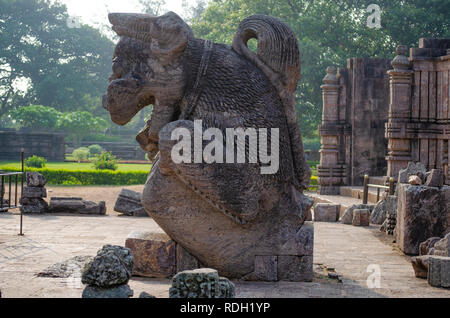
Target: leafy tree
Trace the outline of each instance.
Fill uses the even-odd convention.
[[[100,113],[101,106],[100,97],[105,91],[111,68],[111,59],[114,45],[108,38],[92,27],[85,25],[71,25],[68,21],[69,16],[65,6],[58,1],[42,0],[0,0],[0,118],[19,105],[30,104],[41,104],[51,106],[61,111],[86,110],[87,105],[90,111]]]
[[[320,87],[328,65],[344,66],[348,57],[376,57],[393,58],[396,45],[403,44],[411,47],[416,46],[420,37],[450,37],[450,21],[447,16],[450,11],[450,2],[446,0],[381,0],[376,2],[381,8],[382,29],[371,29],[367,27],[367,19],[370,14],[365,10],[374,0],[340,0],[336,1],[316,0],[212,0],[199,18],[194,18],[191,23],[196,36],[218,42],[231,43],[240,21],[253,14],[264,14],[278,17],[290,25],[297,35],[302,56],[302,78],[296,94],[296,105],[299,116],[299,123],[305,136],[311,137],[317,134],[317,126],[321,120],[322,103]]]
[[[17,123],[20,127],[38,129],[52,129],[56,128],[59,116],[62,114],[53,108],[40,105],[31,105],[23,108],[23,106],[12,112],[12,117]]]
[[[59,118],[58,127],[63,130],[69,133],[69,137],[74,141],[75,147],[80,147],[83,137],[87,136],[92,133],[98,132],[104,130],[107,126],[107,122],[102,118],[98,117],[94,117],[91,113],[84,111],[79,111],[75,112],[65,113]]]

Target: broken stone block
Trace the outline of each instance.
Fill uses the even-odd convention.
[[[86,201],[81,198],[71,197],[52,197],[50,201],[49,210],[50,213],[64,213],[83,214],[102,215],[106,215],[106,206],[104,201],[100,201],[98,204],[94,202],[90,201]]]
[[[449,257],[450,255],[450,233],[448,233],[444,238],[436,242],[434,246],[434,255],[438,256],[442,256]]]
[[[413,257],[412,256],[411,261],[415,274],[416,278],[422,278],[426,279],[428,274],[429,260],[429,255],[423,255],[425,256],[421,256]]]
[[[141,292],[141,295],[140,293],[139,298],[147,298],[156,299],[156,297],[147,293],[148,292]]]
[[[128,216],[138,216],[147,217],[149,216],[143,207],[141,203],[141,193],[126,189],[122,189],[119,195],[115,204],[114,211],[124,214]]]
[[[37,172],[27,172],[26,175],[26,183],[28,187],[43,187],[46,185],[46,181],[45,177],[41,174]]]
[[[47,193],[45,188],[43,187],[28,187],[28,186],[23,188],[23,198],[45,198],[47,197]]]
[[[411,185],[422,185],[422,179],[420,177],[416,176],[410,176],[408,180],[408,183]]]
[[[314,208],[314,221],[317,222],[337,222],[339,215],[340,205],[324,203],[318,203]]]
[[[95,286],[88,286],[84,289],[82,294],[82,298],[94,298],[115,299],[130,298],[134,295],[133,291],[128,284],[122,284],[124,285],[115,286],[108,288],[103,288]]]
[[[425,186],[432,187],[442,187],[444,184],[444,175],[441,169],[433,169],[428,173],[427,178],[425,184]]]
[[[425,181],[426,169],[424,165],[422,163],[418,162],[417,164],[413,162],[409,162],[407,168],[402,170],[400,170],[399,175],[398,182],[401,183],[408,183],[409,177],[412,176],[417,176],[421,179],[423,184]]]
[[[431,286],[436,287],[450,288],[450,257],[435,256],[429,256],[428,277],[428,282]]]
[[[104,288],[127,284],[132,275],[133,265],[133,255],[130,249],[119,246],[105,245],[97,254],[94,258],[84,269],[82,275],[82,283],[90,286],[94,286]]]
[[[434,245],[442,238],[438,237],[432,237],[423,242],[419,245],[419,255],[430,255],[434,254]]]
[[[389,195],[385,199],[378,202],[372,212],[370,218],[370,223],[380,225],[386,220],[388,211],[389,212],[394,213],[396,213],[397,207],[397,196],[393,196]]]
[[[139,231],[134,231],[129,234],[126,240],[125,246],[131,250],[134,256],[134,264],[133,275],[146,277],[165,278],[175,275],[176,271],[176,243],[168,236],[164,233],[160,233]]]
[[[40,198],[24,198],[21,200],[21,204],[20,211],[25,214],[40,214],[48,212],[48,204],[44,199]]]
[[[340,220],[341,223],[346,224],[352,224],[353,218],[353,211],[357,209],[367,209],[371,212],[374,210],[375,206],[376,205],[364,204],[355,204],[346,209]]]
[[[369,226],[370,214],[369,210],[365,209],[357,209],[353,211],[353,216],[352,225],[355,226]]]
[[[395,235],[396,241],[399,247],[405,254],[414,255],[419,255],[419,245],[431,237],[443,237],[447,231],[448,225],[447,223],[450,211],[447,208],[447,203],[445,197],[445,191],[433,187],[415,186],[403,184],[399,185],[398,210],[396,220]]]
[[[172,280],[172,286],[169,291],[169,297],[172,298],[235,298],[235,287],[232,282],[225,278],[219,277],[217,270],[206,268],[179,272]]]
[[[278,278],[279,281],[304,282],[311,282],[313,278],[313,256],[292,256],[278,256],[278,262],[277,266]]]
[[[176,273],[181,272],[183,271],[196,269],[200,267],[199,265],[199,261],[179,244],[176,244]]]

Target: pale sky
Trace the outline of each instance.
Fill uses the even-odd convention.
[[[108,24],[107,16],[109,12],[141,12],[138,0],[59,0],[66,5],[68,9],[68,13],[72,16],[80,17],[83,24],[84,23],[93,25],[100,24]],[[166,11],[173,11],[181,16],[183,15],[182,0],[167,0],[165,7]],[[186,2],[190,5],[195,5],[196,0],[183,0]]]

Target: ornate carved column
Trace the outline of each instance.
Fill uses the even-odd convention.
[[[386,159],[388,163],[388,169],[387,176],[397,178],[399,171],[407,166],[408,162],[412,161],[410,140],[407,137],[407,125],[410,120],[411,114],[411,97],[412,81],[414,72],[410,68],[410,61],[406,55],[408,50],[407,46],[401,45],[396,48],[397,55],[391,63],[394,69],[388,72],[390,79],[390,95],[389,120],[386,124],[386,137],[388,140],[388,155]]]
[[[322,124],[319,128],[319,133],[321,137],[320,164],[318,167],[318,172],[319,194],[339,194],[345,172],[345,166],[339,163],[339,153],[341,136],[343,132],[342,126],[339,121],[339,89],[338,80],[335,67],[327,67],[327,74],[323,80],[324,83],[321,87],[323,95],[323,107]]]

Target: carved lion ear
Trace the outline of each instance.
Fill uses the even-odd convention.
[[[109,14],[109,20],[113,26],[113,30],[120,36],[127,36],[144,42],[150,45],[152,53],[165,64],[169,62],[180,55],[186,47],[190,37],[194,37],[192,31],[188,25],[176,14],[171,11],[161,16],[157,17],[151,15],[145,14],[113,13]]]

